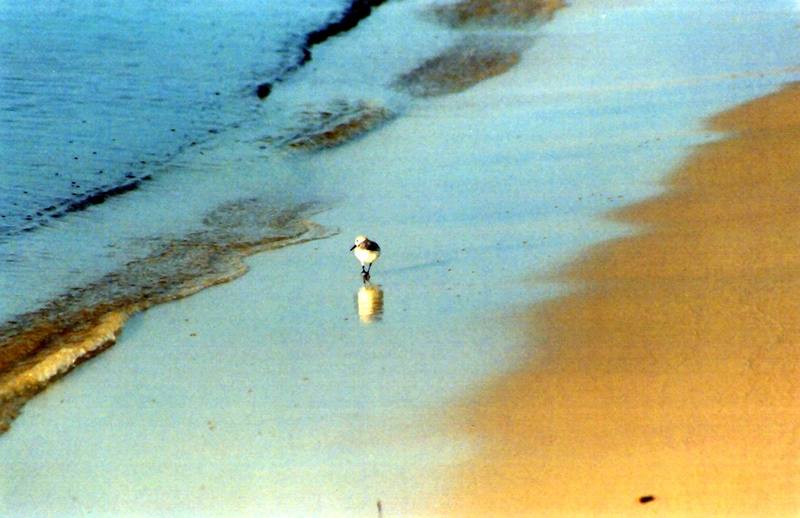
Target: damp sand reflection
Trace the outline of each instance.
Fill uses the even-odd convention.
[[[369,324],[382,320],[384,309],[384,293],[382,288],[378,285],[374,285],[366,283],[359,288],[356,297],[356,303],[359,320],[364,324]]]

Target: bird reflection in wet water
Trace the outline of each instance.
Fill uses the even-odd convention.
[[[357,310],[360,321],[364,324],[369,324],[382,320],[384,309],[384,293],[381,287],[377,285],[373,285],[369,283],[364,283],[359,289],[356,295]]]

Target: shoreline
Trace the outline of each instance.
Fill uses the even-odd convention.
[[[643,510],[682,516],[754,515],[785,516],[800,511],[800,444],[797,439],[800,414],[800,218],[796,195],[800,186],[800,85],[794,84],[710,118],[708,127],[725,135],[721,141],[700,145],[668,179],[666,193],[612,213],[612,217],[643,230],[637,234],[597,246],[563,270],[558,279],[576,288],[574,293],[536,306],[525,317],[529,348],[536,352],[524,367],[489,384],[465,410],[462,431],[482,444],[481,453],[459,470],[457,487],[444,511],[459,516],[505,516],[544,512],[577,516],[626,516]]]
[[[89,285],[59,297],[39,310],[22,315],[0,327],[0,437],[8,431],[26,403],[42,391],[77,367],[113,346],[130,318],[152,307],[188,297],[208,288],[237,279],[247,273],[245,258],[260,252],[277,249],[331,236],[336,234],[305,218],[322,210],[311,203],[282,210],[263,205],[261,200],[252,199],[240,202],[244,209],[233,205],[222,207],[207,217],[207,228],[178,240],[167,242],[142,259],[131,261],[121,270],[105,276]],[[266,216],[256,217],[245,212],[258,208],[265,209]],[[264,224],[267,229],[255,228],[252,219]],[[164,272],[173,272],[173,277],[166,276]],[[243,224],[242,219],[252,220]]]

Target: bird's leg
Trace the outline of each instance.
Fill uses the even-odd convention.
[[[366,284],[370,279],[370,275],[368,271],[362,271],[362,282]]]
[[[371,273],[370,272],[372,263],[370,263],[367,268],[367,274]]]

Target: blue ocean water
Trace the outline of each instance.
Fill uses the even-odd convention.
[[[249,1],[230,3],[181,2],[168,5],[151,2],[9,2],[0,9],[1,23],[8,28],[0,36],[2,47],[2,140],[4,161],[2,184],[3,234],[14,233],[30,215],[61,199],[88,191],[93,187],[117,183],[128,174],[140,175],[148,171],[142,162],[163,161],[185,144],[242,119],[255,107],[250,87],[263,80],[272,78],[298,56],[304,35],[333,17],[347,3],[343,0],[320,0],[294,3]]]
[[[243,127],[257,125],[272,108],[254,94],[257,85],[283,78],[302,57],[306,35],[339,18],[351,2],[344,0],[202,2],[194,0],[167,3],[135,0],[82,2],[65,0],[35,3],[12,0],[0,3],[0,269],[0,322],[20,312],[32,310],[56,294],[85,283],[142,251],[130,238],[147,237],[165,226],[164,214],[155,214],[150,205],[158,197],[170,207],[168,220],[175,228],[182,219],[189,223],[221,200],[197,202],[197,193],[182,192],[178,176],[193,177],[192,186],[215,171],[212,162],[197,160],[211,149],[243,140],[233,134]],[[148,189],[135,200],[110,209],[96,205]],[[255,172],[245,167],[231,173],[246,182]],[[237,198],[236,181],[230,180],[230,198]]]

